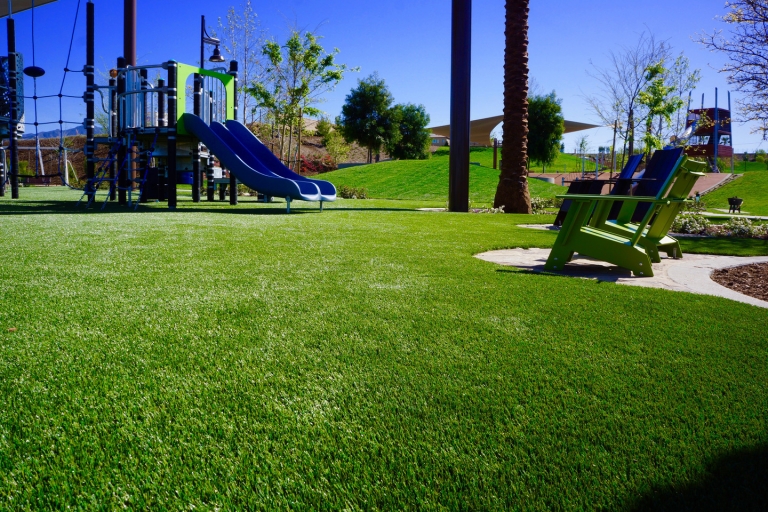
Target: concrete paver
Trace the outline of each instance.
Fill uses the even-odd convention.
[[[563,271],[551,272],[555,274],[613,282],[618,284],[659,288],[675,291],[704,294],[722,297],[768,309],[768,302],[747,296],[724,287],[711,280],[710,276],[713,270],[756,263],[768,263],[768,256],[758,257],[742,257],[687,254],[682,259],[662,258],[662,262],[653,265],[654,277],[635,277],[629,271],[608,263],[581,256],[577,254],[571,263],[567,264]],[[550,253],[550,249],[510,249],[485,252],[476,255],[477,259],[537,272],[544,272],[544,265]]]

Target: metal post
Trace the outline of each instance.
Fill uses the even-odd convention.
[[[205,17],[203,14],[201,17],[201,26],[200,49],[200,60],[199,67],[204,70],[205,56],[205,36],[206,32],[205,25]]]
[[[61,182],[65,187],[69,185],[69,164],[69,160],[67,157],[67,147],[62,147],[61,151],[64,157],[64,174],[60,176]]]
[[[713,134],[714,156],[714,161],[715,169],[719,172],[718,160],[719,140],[719,120],[718,97],[718,90],[719,89],[715,88],[715,95],[714,128]]]
[[[109,79],[110,93],[110,131],[109,135],[111,144],[114,144],[118,137],[119,128],[118,130],[117,95],[117,79]],[[114,186],[114,181],[116,174],[116,162],[112,161],[109,165],[110,193],[109,192],[110,201],[115,201],[117,198],[117,192]]]
[[[728,110],[729,116],[728,123],[730,126],[730,130],[729,145],[731,148],[731,173],[734,174],[734,164],[733,141],[733,134],[731,108],[731,102],[730,91],[728,91]]]
[[[7,175],[7,169],[5,156],[5,150],[0,148],[0,198],[5,196],[6,183]]]
[[[177,190],[176,149],[177,143],[176,139],[177,119],[177,64],[170,61],[168,69],[168,128],[167,151],[167,191],[168,205],[169,209],[176,209],[177,205]]]
[[[471,24],[472,4],[471,0],[452,0],[451,80],[451,107],[450,134],[451,146],[449,160],[449,210],[453,212],[467,212],[469,208],[469,171],[470,149],[470,102],[471,80]]]
[[[498,139],[494,137],[493,142],[493,146],[494,150],[493,155],[493,169],[495,170],[499,167],[497,166],[498,160]]]
[[[206,160],[206,168],[207,186],[206,195],[207,201],[214,201],[215,197],[215,187],[212,158],[209,156]]]
[[[147,96],[148,96],[146,92],[142,92],[140,95],[141,101],[141,111],[142,119],[141,123],[140,128],[146,128],[148,124],[147,121]],[[140,73],[140,87],[141,91],[148,91],[148,69],[141,69],[139,75]]]
[[[238,62],[233,60],[234,61],[230,61],[229,74],[234,77],[234,91],[235,91],[233,119],[237,119],[237,113],[238,109],[236,92],[238,89]],[[237,180],[233,173],[230,170],[230,205],[237,205],[238,200],[237,193]]]
[[[165,80],[159,78],[158,83],[158,89],[159,91],[157,96],[158,108],[158,127],[161,129],[167,126],[166,111],[166,95],[164,91],[165,85]],[[166,180],[165,171],[161,168],[157,168],[158,177],[157,179],[158,201],[165,201],[165,191]]]
[[[9,71],[9,78],[8,82],[10,109],[9,132],[10,170],[11,192],[12,199],[19,199],[19,177],[18,148],[16,139],[17,135],[18,112],[17,101],[17,64],[15,32],[15,20],[9,16],[7,20],[8,65]]]
[[[197,203],[200,202],[200,144],[198,140],[193,146],[192,157],[193,178],[192,189],[192,196],[193,202]],[[201,86],[202,76],[196,73],[193,79],[194,86],[193,105],[193,111],[194,115],[200,117],[201,111],[201,104],[202,100],[201,95],[202,84]]]
[[[117,137],[123,138],[123,142],[120,147],[117,154],[117,171],[118,179],[117,188],[118,204],[123,205],[127,205],[127,200],[126,191],[128,187],[128,167],[126,164],[127,150],[128,152],[127,143],[128,139],[124,129],[118,121],[118,130]],[[121,95],[126,92],[127,80],[125,71],[126,63],[126,59],[120,56],[117,60],[118,70],[124,70],[118,75],[117,84],[117,94],[118,98],[117,109],[117,117],[124,124],[129,113],[124,110],[125,100]],[[112,186],[114,188],[114,181]]]
[[[613,173],[616,172],[616,142],[618,126],[618,118],[614,124],[613,140],[612,149],[612,162],[610,178],[613,179]]]
[[[136,0],[124,0],[124,49],[123,54],[126,60],[127,65],[136,66]]]

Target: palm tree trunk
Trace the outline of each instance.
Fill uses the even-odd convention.
[[[506,213],[531,213],[531,203],[527,180],[528,94],[528,24],[529,0],[506,0],[506,11],[504,81],[504,115],[502,157],[500,179],[494,202],[496,208],[504,206]]]

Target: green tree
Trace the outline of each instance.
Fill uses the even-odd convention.
[[[671,123],[671,116],[683,105],[683,100],[678,96],[670,95],[676,88],[665,84],[667,70],[662,61],[647,67],[646,80],[647,84],[644,90],[638,94],[638,103],[646,107],[648,111],[646,118],[646,127],[643,141],[646,151],[650,156],[651,150],[663,147],[664,143],[660,134],[654,134],[652,127],[654,119],[658,117],[667,123]]]
[[[294,137],[303,127],[303,115],[315,116],[322,113],[315,105],[322,101],[322,95],[331,90],[341,81],[346,71],[351,70],[346,65],[335,63],[335,57],[340,52],[337,48],[328,54],[319,43],[318,37],[310,32],[302,32],[294,30],[284,46],[273,40],[266,43],[261,51],[267,58],[266,81],[249,85],[248,91],[257,101],[258,106],[269,109],[278,129],[280,158],[289,161],[299,161],[300,155],[294,153]],[[297,144],[295,153],[301,152]]]
[[[536,95],[528,99],[528,121],[529,129],[527,150],[529,159],[543,164],[544,168],[548,165],[553,163],[558,156],[561,138],[564,132],[564,119],[562,113],[561,103],[554,91],[547,95]]]
[[[336,131],[330,131],[324,140],[327,152],[334,164],[334,166],[338,168],[338,164],[346,160],[348,157],[351,150],[351,146],[345,142],[342,136]]]
[[[347,142],[356,141],[359,145],[368,149],[368,162],[371,163],[373,154],[378,153],[383,145],[388,143],[392,144],[397,142],[399,138],[399,133],[392,118],[390,108],[393,102],[393,97],[383,80],[375,73],[366,78],[358,81],[358,85],[346,96],[341,115],[336,118],[337,128]]]
[[[405,104],[397,104],[390,110],[390,115],[395,126],[399,131],[400,135],[399,140],[390,139],[386,143],[386,151],[393,159],[428,159],[430,141],[429,132],[426,128],[430,121],[430,117],[427,113],[423,105]]]
[[[328,136],[333,130],[333,125],[327,117],[323,116],[318,121],[316,125],[316,134],[323,139],[323,145],[325,145],[325,141]]]

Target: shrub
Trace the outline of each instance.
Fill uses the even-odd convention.
[[[710,226],[710,222],[703,216],[694,214],[695,215],[678,215],[672,226],[671,231],[675,233],[692,234],[705,234]]]
[[[302,155],[301,158],[301,168],[302,174],[311,175],[328,172],[335,169],[336,167],[333,161],[329,155],[325,155],[321,157],[315,157],[310,159]]]
[[[764,234],[764,226],[756,225],[758,226],[753,226],[751,221],[747,218],[741,217],[733,217],[723,226],[728,236],[744,238],[759,237]]]
[[[337,196],[346,199],[367,199],[368,197],[367,190],[362,187],[351,187],[346,185],[342,185],[337,188]]]
[[[766,159],[764,155],[758,154],[755,158],[755,162],[761,163],[765,163],[766,161]]]
[[[545,214],[549,213],[546,209],[559,209],[562,204],[563,200],[557,198],[531,197],[532,214]]]
[[[722,158],[718,158],[717,161],[717,166],[719,170],[721,173],[726,172],[730,172],[730,160],[726,160]]]
[[[343,138],[339,133],[334,131],[330,133],[324,138],[323,143],[333,164],[334,169],[338,167],[338,163],[345,161],[348,157],[351,150],[351,146],[345,142]]]
[[[316,135],[323,138],[323,144],[325,145],[326,139],[331,132],[333,128],[333,126],[330,121],[327,117],[322,117],[318,122],[316,126]]]
[[[498,208],[492,208],[494,207],[489,208],[473,209],[470,210],[470,212],[475,213],[489,213],[493,214],[498,213],[504,213],[504,205],[503,205]]]

